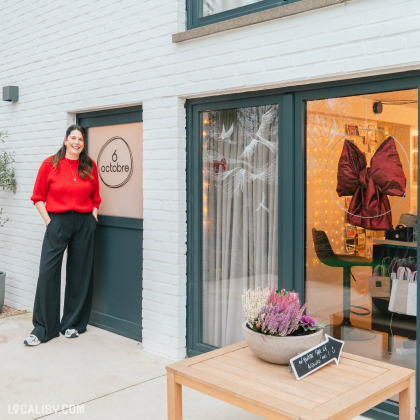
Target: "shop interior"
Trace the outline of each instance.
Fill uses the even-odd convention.
[[[306,111],[306,298],[309,314],[327,325],[327,333],[345,341],[345,351],[415,369],[416,351],[416,311],[417,219],[418,112],[418,91],[414,89],[398,91],[308,101]],[[377,207],[371,205],[375,199],[379,203]],[[364,158],[367,170],[361,167]],[[345,150],[349,150],[354,154],[347,155]],[[368,188],[376,188],[372,194]]]

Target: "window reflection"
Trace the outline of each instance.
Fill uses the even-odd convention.
[[[244,289],[277,285],[278,233],[278,105],[264,106],[202,112],[201,117],[202,131],[203,187],[202,220],[203,232],[203,279],[202,290],[203,312],[202,316],[203,328],[203,341],[208,344],[219,347],[243,340],[241,329],[237,327],[244,319],[241,303],[241,296]]]
[[[327,332],[346,341],[345,351],[415,369],[416,317],[408,315],[407,300],[416,299],[416,287],[402,298],[406,306],[390,302],[393,279],[398,278],[403,268],[407,276],[417,271],[417,152],[418,148],[417,89],[367,95],[307,101],[306,160],[306,177],[307,181],[306,200],[306,295],[310,314],[329,326]],[[367,184],[375,177],[375,163],[380,174],[376,180],[379,185],[376,195],[369,196]],[[360,191],[361,200],[358,208],[353,200],[357,192],[350,187],[351,181],[355,181]],[[402,224],[399,234],[386,224],[386,218],[394,228]],[[365,159],[367,169],[354,170]],[[365,219],[366,223],[357,222],[356,214]],[[346,151],[351,149],[350,156],[343,160]],[[370,206],[375,199],[379,207]],[[382,217],[384,224],[376,223]]]

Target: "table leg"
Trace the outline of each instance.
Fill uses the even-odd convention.
[[[415,388],[414,377],[410,377],[409,387],[399,393],[399,420],[415,420]]]
[[[388,351],[389,355],[391,355],[393,354],[394,346],[394,336],[392,334],[388,333]]]
[[[171,372],[167,372],[167,398],[168,416],[168,420],[182,420],[182,386],[175,382],[175,375]]]
[[[382,341],[382,357],[389,358],[390,356],[388,350],[388,334],[386,333],[381,333]]]

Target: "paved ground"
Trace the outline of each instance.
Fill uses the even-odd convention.
[[[23,339],[28,336],[32,328],[30,312],[0,319],[0,353],[1,357],[0,372],[1,383],[0,404],[0,419],[35,419],[46,418],[50,420],[70,418],[79,418],[85,420],[163,420],[167,419],[166,408],[166,375],[165,366],[173,361],[142,351],[141,344],[133,340],[90,326],[87,332],[76,339],[67,339],[63,336],[36,347],[23,346]],[[184,387],[184,419],[189,420],[257,420],[259,417]],[[77,406],[69,409],[70,404]]]

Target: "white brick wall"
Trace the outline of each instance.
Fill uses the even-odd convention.
[[[6,304],[22,309],[32,310],[44,226],[29,198],[38,168],[43,159],[58,149],[66,128],[73,120],[76,112],[139,104],[144,106],[144,214],[143,347],[149,351],[176,359],[185,356],[186,312],[186,267],[185,118],[184,99],[235,92],[241,92],[393,72],[420,68],[420,2],[416,0],[352,0],[343,4],[177,44],[171,43],[171,35],[185,28],[185,0],[94,0],[62,0],[35,2],[31,0],[3,0],[0,4],[0,77],[1,85],[19,85],[21,98],[17,104],[0,102],[0,129],[9,129],[7,147],[15,150],[18,185],[17,194],[0,191],[0,205],[11,220],[0,232],[0,268],[7,271]]]

